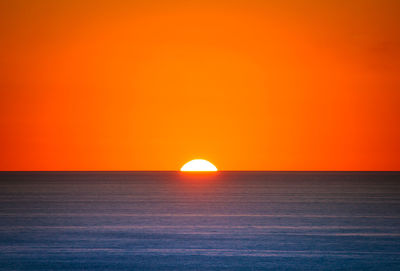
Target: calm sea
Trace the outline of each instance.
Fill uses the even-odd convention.
[[[4,172],[0,174],[0,270],[400,270],[400,173],[348,172],[222,172],[211,174],[195,174],[175,172]]]

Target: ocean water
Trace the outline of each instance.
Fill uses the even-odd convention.
[[[205,174],[169,172],[2,172],[0,176],[0,270],[400,270],[400,172],[221,172]]]

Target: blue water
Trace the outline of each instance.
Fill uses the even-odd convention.
[[[195,174],[175,172],[54,172],[18,173],[2,172],[0,176],[0,270],[400,270],[400,173],[333,172],[220,172],[212,174]]]

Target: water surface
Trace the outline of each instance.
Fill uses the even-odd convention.
[[[400,270],[400,172],[222,172],[207,174],[196,174],[173,172],[2,172],[0,176],[0,270],[228,270]]]

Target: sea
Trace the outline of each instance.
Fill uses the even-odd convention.
[[[172,172],[0,172],[0,270],[400,270],[400,172],[232,172],[196,173]]]

